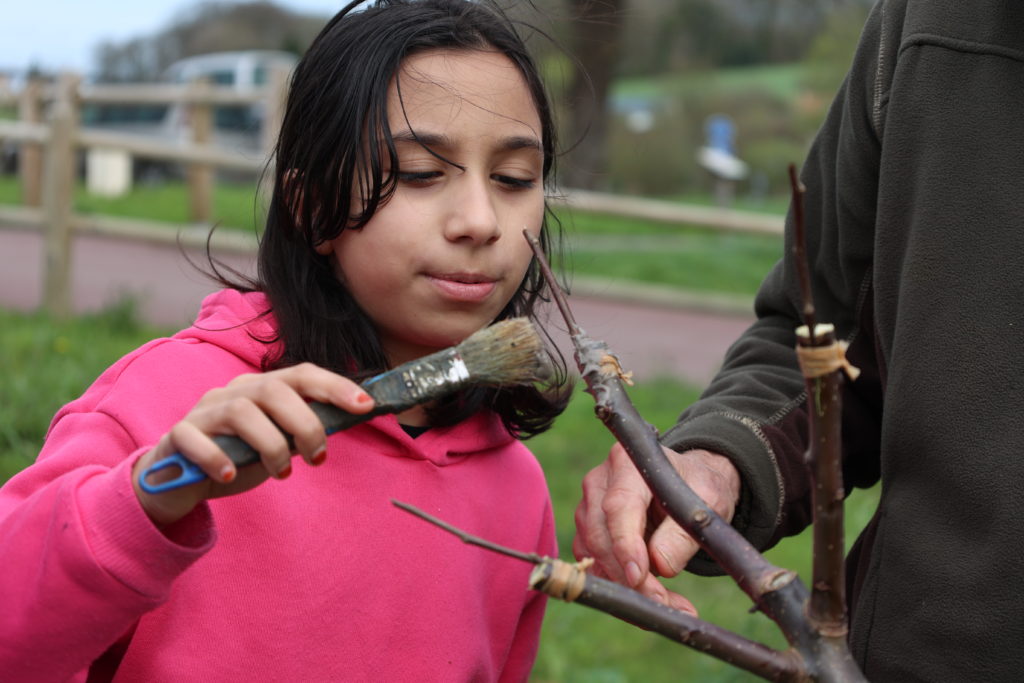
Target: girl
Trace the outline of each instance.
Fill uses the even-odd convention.
[[[389,503],[392,498],[408,501],[507,546],[553,555],[553,521],[543,473],[517,439],[545,430],[566,403],[564,378],[549,394],[530,388],[472,389],[425,409],[379,418],[327,438],[305,400],[328,401],[350,412],[366,412],[373,403],[355,381],[456,343],[498,318],[532,314],[542,285],[522,229],[546,238],[544,188],[552,168],[554,136],[549,107],[535,67],[508,21],[469,0],[381,0],[363,11],[351,4],[328,23],[296,69],[276,153],[275,184],[255,280],[208,297],[194,326],[168,339],[156,340],[120,360],[54,418],[38,462],[0,489],[0,670],[4,681],[125,681],[520,680],[527,676],[536,652],[544,598],[527,590],[528,566],[452,541]],[[205,482],[155,496],[138,486],[140,471],[177,450],[207,473]],[[262,464],[236,469],[210,438],[223,433],[239,435],[261,452]],[[289,450],[274,422],[295,436],[296,448],[312,467],[292,467]]]

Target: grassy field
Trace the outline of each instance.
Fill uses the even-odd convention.
[[[0,310],[0,353],[6,368],[18,370],[0,373],[0,396],[5,409],[0,412],[0,484],[33,461],[50,418],[61,405],[77,396],[106,366],[131,349],[162,332],[137,323],[128,303],[96,315],[59,322],[40,314],[13,313]],[[578,605],[552,603],[545,623],[542,644],[533,678],[537,682],[581,683],[650,682],[689,680],[715,682],[751,680],[749,676],[669,641]],[[569,408],[552,430],[528,442],[547,471],[555,512],[562,557],[569,560],[575,507],[583,474],[603,460],[613,440],[593,415],[592,398],[579,390]],[[764,616],[748,614],[749,601],[728,579],[685,576],[671,582],[676,589],[692,598],[705,618],[780,648],[784,642]],[[696,398],[698,389],[667,380],[641,383],[629,393],[643,416],[661,430],[671,425],[679,411]],[[776,564],[799,571],[806,581],[809,568],[809,539],[805,535],[785,541],[768,554]],[[866,523],[874,506],[874,491],[855,493],[848,509],[848,538]]]
[[[77,187],[74,202],[75,211],[85,214],[94,214],[136,218],[173,223],[185,223],[189,221],[188,211],[189,204],[186,186],[181,182],[137,185],[124,197],[108,198],[89,194],[81,184]],[[220,182],[216,184],[213,199],[213,212],[215,221],[227,227],[251,230],[263,219],[256,220],[261,213],[256,203],[253,185]],[[11,176],[0,176],[0,204],[21,204],[20,184],[16,178]]]
[[[0,310],[0,353],[5,371],[0,374],[0,395],[4,409],[0,413],[0,481],[4,481],[33,461],[40,447],[46,427],[59,407],[79,395],[100,372],[122,355],[152,338],[163,335],[161,330],[138,324],[131,305],[127,302],[93,315],[57,321],[42,313],[29,314]]]
[[[700,71],[680,71],[676,73],[651,77],[618,79],[612,89],[612,97],[666,97],[682,95],[748,93],[752,91],[760,91],[783,100],[791,100],[800,95],[805,74],[805,65],[798,63],[788,64],[749,66]]]

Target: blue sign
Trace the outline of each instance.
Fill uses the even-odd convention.
[[[724,152],[730,155],[734,155],[734,150],[735,128],[733,121],[726,115],[717,114],[709,117],[705,124],[705,131],[707,138],[706,147]]]

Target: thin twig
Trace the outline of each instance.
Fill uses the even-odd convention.
[[[808,440],[807,463],[812,479],[813,535],[812,587],[808,613],[811,620],[825,637],[845,638],[848,629],[845,597],[844,494],[841,463],[842,370],[837,369],[824,375],[805,377],[808,399]],[[798,272],[806,334],[799,329],[797,339],[799,348],[825,348],[837,343],[832,325],[816,326],[803,204],[805,189],[798,179],[795,166],[791,164],[789,170],[792,192],[792,206],[794,221],[794,260]]]
[[[533,251],[545,281],[549,286],[552,295],[568,327],[569,334],[574,336],[580,334],[580,329],[576,323],[563,291],[558,285],[555,277],[545,256],[539,241],[527,229],[523,233]]]
[[[535,553],[526,553],[512,549],[472,535],[429,514],[412,505],[392,499],[392,504],[460,538],[465,543],[480,547],[534,564],[540,564],[545,558]]]
[[[467,543],[537,565],[532,575],[530,588],[567,601],[579,603],[619,618],[710,655],[769,680],[782,681],[804,680],[804,670],[799,660],[791,651],[780,652],[686,613],[658,603],[632,589],[583,572],[581,565],[571,565],[558,559],[514,550],[472,535],[409,504],[392,499],[394,505],[456,536]],[[580,581],[571,598],[567,598],[565,581],[554,577],[566,571],[575,575]]]
[[[810,332],[810,346],[816,345],[815,338],[815,313],[806,245],[806,230],[804,218],[804,210],[803,197],[805,189],[798,177],[795,165],[790,163],[789,170],[792,198],[792,207],[794,218],[794,241],[792,247],[797,270],[802,302],[802,314],[804,322]]]

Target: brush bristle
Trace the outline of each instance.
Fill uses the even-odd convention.
[[[496,323],[473,334],[458,345],[457,350],[464,361],[475,382],[498,385],[515,384],[528,384],[548,379],[551,374],[551,367],[541,339],[527,318],[513,318]]]

